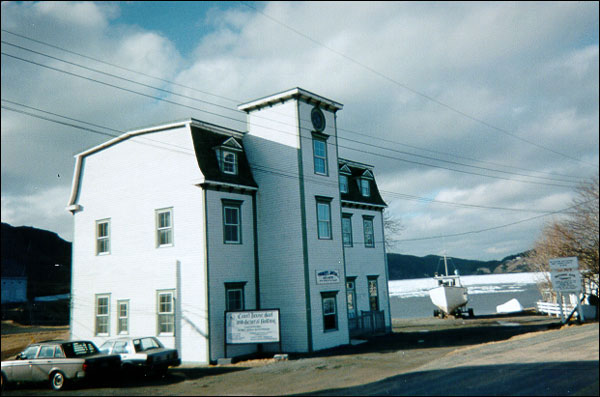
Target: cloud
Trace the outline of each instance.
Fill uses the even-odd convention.
[[[377,181],[391,212],[406,224],[401,238],[409,240],[398,245],[399,252],[423,255],[440,251],[445,243],[450,255],[484,260],[530,248],[545,218],[497,230],[451,238],[414,241],[419,238],[475,231],[519,221],[539,213],[470,208],[430,202],[426,199],[505,208],[557,210],[568,206],[577,182],[597,173],[598,153],[598,5],[594,3],[442,3],[370,2],[271,2],[255,4],[266,16],[244,5],[222,9],[215,7],[197,18],[203,29],[190,28],[189,40],[194,40],[195,50],[185,57],[178,53],[167,30],[148,30],[119,21],[121,3],[58,2],[22,3],[3,2],[1,27],[83,54],[179,84],[174,85],[2,33],[3,39],[38,51],[204,101],[196,101],[78,68],[2,44],[4,52],[117,86],[186,105],[182,107],[2,56],[2,97],[6,99],[92,123],[121,131],[187,117],[192,117],[245,131],[245,115],[223,108],[298,86],[344,104],[337,116],[340,156],[374,165]],[[49,208],[39,203],[41,192],[50,192],[53,200],[70,188],[75,154],[110,138],[2,109],[2,219],[29,222],[39,218],[44,225],[54,222],[62,231],[71,227],[70,221],[60,225],[53,212],[64,206],[64,199]],[[18,215],[25,204],[32,216]],[[553,153],[562,152],[578,161]]]
[[[73,241],[72,220],[72,215],[65,210],[71,189],[61,186],[45,189],[35,189],[35,191],[26,195],[7,195],[3,194],[1,200],[2,222],[20,226],[32,226],[56,232],[62,238],[68,241]]]

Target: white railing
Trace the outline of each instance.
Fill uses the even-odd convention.
[[[537,301],[536,305],[538,312],[546,313],[550,316],[554,315],[560,318],[560,305],[557,303],[546,302],[542,301]],[[576,304],[571,304],[563,303],[563,315],[567,316],[576,308]]]

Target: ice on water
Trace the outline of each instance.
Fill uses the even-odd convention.
[[[489,293],[506,293],[523,291],[525,286],[531,284],[535,284],[539,281],[544,279],[544,273],[539,273],[530,272],[528,273],[517,273],[497,274],[483,275],[461,276],[461,283],[468,288],[468,293],[471,295]],[[389,282],[389,290],[390,296],[395,296],[400,298],[428,296],[429,290],[437,286],[437,282],[432,278],[420,278],[422,279],[393,280]]]

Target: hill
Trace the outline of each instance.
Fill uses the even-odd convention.
[[[1,223],[1,263],[2,277],[23,276],[28,277],[27,297],[30,301],[35,297],[70,293],[71,275],[71,243],[64,240],[53,232],[26,226],[14,227],[6,223]]]
[[[444,270],[443,257],[435,255],[430,255],[423,257],[408,255],[390,253],[387,254],[389,275],[389,279],[392,280],[433,277],[436,272],[442,274]],[[527,253],[525,252],[519,254],[508,256],[501,260],[485,261],[470,260],[466,259],[448,257],[448,262],[449,272],[453,273],[456,268],[461,275],[471,275],[497,273],[503,273],[535,271],[532,266],[523,259]]]

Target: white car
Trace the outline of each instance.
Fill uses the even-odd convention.
[[[154,337],[121,337],[108,340],[102,344],[100,348],[101,352],[108,354],[120,354],[123,369],[142,373],[145,375],[152,375],[161,376],[165,375],[169,367],[179,366],[181,363],[177,350],[164,347],[160,341]]]

